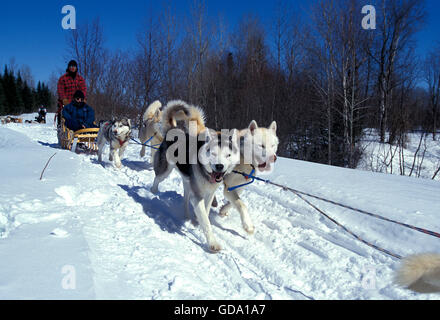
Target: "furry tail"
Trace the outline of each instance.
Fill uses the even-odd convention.
[[[163,112],[162,119],[163,131],[166,132],[170,129],[177,127],[179,121],[184,121],[183,127],[186,131],[189,129],[189,122],[194,121],[197,126],[197,134],[205,130],[205,116],[203,110],[195,106],[189,105],[185,102],[181,100],[173,100],[168,103],[165,107]]]
[[[429,293],[440,292],[440,254],[430,253],[425,253],[407,257],[403,260],[402,264],[396,274],[395,279],[395,283],[416,292],[423,293]]]
[[[155,118],[154,117],[156,113],[162,106],[161,102],[158,99],[150,104],[144,113],[143,118],[143,122],[147,121],[149,119]]]

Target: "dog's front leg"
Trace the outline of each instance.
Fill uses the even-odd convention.
[[[226,202],[221,208],[219,212],[219,214],[221,217],[225,217],[229,215],[229,211],[232,206],[233,205],[229,202]],[[226,199],[228,199],[226,193],[230,192],[227,190],[228,186],[228,185],[225,184],[224,187],[224,195]]]
[[[186,179],[183,179],[184,187],[184,201],[185,219],[187,220],[191,220],[192,224],[195,225],[196,225],[196,221],[192,218],[191,219],[190,210],[190,205],[189,207],[190,202],[190,198],[191,194],[190,187],[189,183],[184,180]]]
[[[140,153],[140,157],[142,157],[142,159],[145,155],[146,148],[145,145],[142,145]],[[143,143],[145,143],[144,141]]]
[[[151,163],[154,163],[154,157],[157,150],[153,148],[152,147],[150,152],[151,156]]]
[[[152,193],[157,194],[159,191],[158,187],[161,182],[166,178],[168,177],[171,172],[173,168],[173,167],[169,165],[166,161],[164,162],[160,162],[160,159],[156,159],[155,162],[154,169],[155,173],[155,177],[151,189],[150,189]]]
[[[212,205],[213,199],[215,195],[215,191],[213,192],[211,193],[213,194],[208,194],[205,198],[204,200],[205,202],[206,211],[209,217],[210,210]]]
[[[109,161],[114,161],[115,166],[118,168],[122,167],[121,166],[121,163],[118,152],[118,149],[111,147],[109,155]]]
[[[102,158],[103,150],[105,146],[105,140],[102,134],[102,131],[99,131],[97,139],[98,149],[98,161],[101,162],[102,162]]]
[[[127,146],[127,144],[124,144],[119,150],[119,157],[121,161],[123,157],[123,155]]]
[[[221,247],[216,240],[213,234],[211,225],[209,219],[208,213],[206,211],[205,203],[203,197],[202,199],[196,198],[198,199],[194,199],[194,210],[197,217],[199,223],[206,237],[210,251],[215,253],[221,250]]]
[[[103,148],[104,147],[102,143],[99,143],[98,146],[98,161],[101,162],[102,162],[102,158]]]
[[[255,230],[254,226],[248,213],[247,207],[244,203],[240,198],[238,193],[236,189],[231,191],[225,191],[224,194],[228,201],[239,211],[241,218],[243,227],[246,232],[250,234],[253,234]]]

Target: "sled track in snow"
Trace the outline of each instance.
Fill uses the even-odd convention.
[[[202,249],[204,257],[210,260],[212,264],[217,265],[221,262],[223,274],[230,282],[240,286],[245,285],[264,298],[273,298],[271,294],[281,292],[284,296],[286,295],[293,299],[314,299],[307,294],[295,289],[294,284],[286,285],[294,271],[289,272],[285,270],[283,276],[278,275],[276,271],[266,267],[264,262],[259,260],[257,250],[252,248],[257,241],[252,238],[259,235],[249,236],[242,229],[240,220],[235,218],[233,223],[227,224],[228,218],[221,218],[218,214],[218,209],[211,211],[210,218],[216,237],[221,241],[223,249],[219,254],[212,254],[207,251],[205,238],[198,226],[194,226],[188,221],[184,221],[182,189],[181,185],[175,185],[173,191],[177,190],[181,195],[177,205],[173,202],[177,200],[166,196],[168,190],[162,186],[166,184],[165,180],[161,185],[159,195],[150,194],[169,207],[180,213],[169,217],[170,213],[163,212],[166,217],[157,220],[160,225],[166,224],[168,229],[178,230],[185,241],[191,241]],[[149,192],[155,174],[144,166],[138,166],[146,169],[138,171],[129,161],[123,161],[124,166],[116,175],[125,177],[131,183],[131,187]],[[171,179],[175,182],[180,179],[175,172],[167,179]],[[147,202],[152,200],[137,198],[141,202]],[[266,246],[260,246],[260,249],[271,250]],[[238,213],[232,212],[230,213],[238,218]],[[217,192],[217,197],[222,197],[221,192]],[[144,212],[147,216],[150,212]],[[278,258],[274,256],[273,261]],[[267,277],[268,273],[272,276]]]
[[[356,266],[357,259],[371,261],[367,249],[359,246],[351,239],[328,224],[318,215],[310,213],[306,215],[290,208],[287,203],[274,196],[260,191],[255,186],[243,193],[243,199],[247,204],[257,232],[249,237],[242,228],[238,213],[232,210],[227,218],[221,218],[218,214],[218,208],[211,210],[210,218],[214,232],[224,248],[219,254],[207,254],[204,236],[199,228],[178,219],[184,219],[183,208],[182,187],[180,183],[176,186],[177,173],[171,178],[175,186],[163,183],[160,188],[161,192],[156,198],[181,214],[159,220],[166,221],[168,228],[179,230],[182,236],[202,248],[204,256],[215,264],[223,263],[223,274],[233,282],[246,285],[257,293],[265,292],[265,298],[273,298],[273,293],[295,299],[313,299],[316,288],[323,286],[323,291],[318,295],[318,299],[327,297],[332,289],[315,280],[327,277],[331,270],[318,267],[331,263],[330,258],[345,261],[361,274],[360,266]],[[127,178],[133,188],[142,189],[148,192],[155,174],[149,168],[136,162],[137,167],[125,159],[124,168],[115,174]],[[167,197],[168,188],[179,193],[177,199],[179,203],[175,205],[176,198]],[[309,264],[312,259],[319,266],[311,272]],[[353,282],[362,281],[354,272],[350,274]],[[223,198],[219,190],[216,195],[219,200]],[[283,235],[283,241],[278,240],[279,233]],[[152,201],[146,198],[137,201]],[[281,269],[270,265],[278,266],[286,266]],[[261,217],[260,209],[264,210]],[[302,212],[305,206],[300,206]],[[260,208],[264,200],[264,207]]]
[[[97,298],[118,297],[117,291],[109,295],[112,286],[104,286],[108,282],[116,288],[131,286],[132,298],[149,299],[354,299],[386,298],[391,297],[408,298],[415,297],[411,293],[401,292],[391,286],[393,259],[359,243],[322,217],[293,195],[256,183],[245,188],[242,195],[256,228],[255,235],[249,235],[243,230],[239,213],[232,209],[228,217],[219,217],[218,212],[224,201],[222,190],[216,191],[219,207],[211,209],[210,218],[214,233],[224,250],[216,254],[207,253],[206,240],[200,228],[184,220],[183,199],[183,190],[180,176],[174,171],[160,186],[158,196],[149,192],[154,176],[151,166],[139,157],[139,148],[131,145],[127,150],[120,170],[114,168],[108,160],[108,146],[104,156],[104,163],[100,164],[95,155],[74,156],[84,170],[85,179],[96,179],[96,192],[80,180],[71,188],[77,196],[85,192],[102,196],[102,204],[93,208],[93,214],[79,214],[84,220],[84,233],[90,248],[89,254],[95,275]],[[45,147],[53,147],[54,135],[52,128],[37,127],[40,133],[19,126],[15,130],[21,132]],[[381,288],[372,293],[363,288],[362,283],[368,266],[377,266],[377,275],[382,281],[377,283]],[[184,287],[191,287],[190,293]],[[342,210],[334,210],[339,215]],[[119,296],[122,300],[128,296]]]

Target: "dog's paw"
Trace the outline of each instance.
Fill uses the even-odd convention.
[[[224,211],[220,210],[219,215],[221,217],[225,217],[229,216],[229,212],[228,211]]]
[[[120,169],[122,167],[122,163],[120,162],[116,162],[115,164],[116,168]]]
[[[153,186],[150,188],[150,192],[154,194],[158,194],[159,191],[157,186]]]
[[[255,227],[251,224],[244,224],[243,227],[246,232],[250,235],[254,234],[255,230]]]
[[[229,211],[230,205],[228,202],[228,204],[223,205],[219,212],[219,216],[224,217],[228,216],[229,215]]]
[[[209,251],[212,253],[216,253],[220,251],[222,249],[220,245],[216,242],[209,244]]]

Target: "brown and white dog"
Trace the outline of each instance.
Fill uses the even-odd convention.
[[[148,139],[152,138],[149,143],[151,145],[156,145],[162,143],[163,139],[162,128],[162,105],[160,101],[157,100],[150,104],[144,113],[141,128],[140,128],[138,137],[142,144],[142,147],[140,152],[140,156],[144,158],[145,154],[146,146],[144,145]],[[151,162],[152,164],[156,149],[151,148]]]
[[[277,126],[274,120],[268,128],[264,128],[258,127],[257,122],[253,120],[246,129],[239,131],[240,157],[240,163],[234,169],[234,171],[242,172],[248,174],[254,169],[254,175],[265,173],[270,173],[273,169],[273,165],[277,158],[276,154],[279,142],[276,132]],[[250,234],[254,233],[255,229],[250,217],[246,206],[240,198],[241,188],[230,190],[227,189],[250,182],[243,175],[232,173],[224,177],[223,181],[224,185],[224,196],[229,202],[224,205],[220,210],[220,216],[227,216],[231,207],[234,207],[240,214],[243,227],[246,232]]]
[[[97,139],[98,149],[98,160],[102,163],[102,155],[106,142],[109,142],[110,146],[109,160],[114,162],[115,166],[118,168],[122,167],[121,159],[125,150],[129,143],[131,136],[131,123],[130,119],[123,118],[125,119],[119,120],[107,121],[102,123],[99,130]]]

